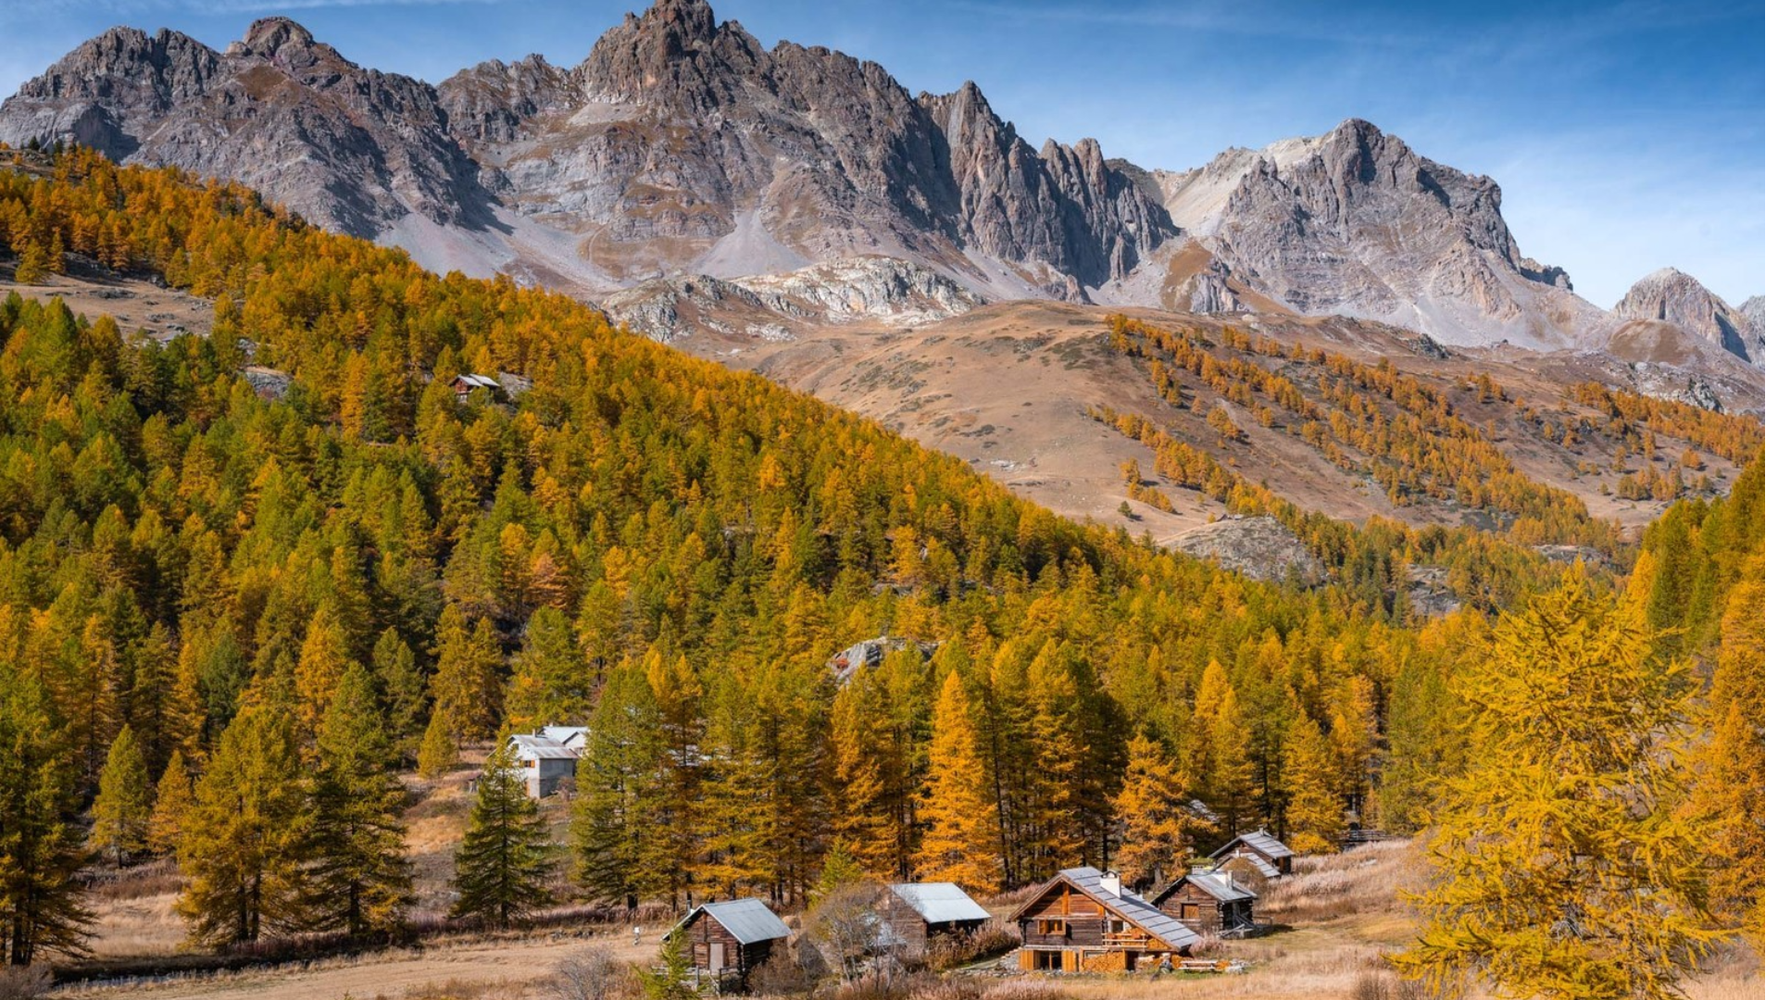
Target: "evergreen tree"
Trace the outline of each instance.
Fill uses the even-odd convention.
[[[644,997],[648,1000],[696,1000],[702,994],[693,982],[694,974],[690,943],[683,929],[675,927],[664,940],[656,963],[642,971],[641,976]]]
[[[1283,789],[1288,799],[1285,815],[1290,847],[1298,853],[1308,855],[1330,853],[1338,849],[1343,823],[1343,812],[1338,791],[1341,781],[1327,738],[1306,710],[1300,707],[1285,741],[1282,777]]]
[[[91,838],[94,847],[110,853],[115,863],[121,867],[126,858],[148,847],[148,832],[154,806],[148,769],[133,731],[126,723],[112,743],[99,779],[98,794],[93,806],[94,823]]]
[[[968,701],[960,674],[953,672],[944,680],[935,709],[934,729],[929,754],[930,768],[921,805],[929,825],[915,858],[916,875],[921,881],[951,881],[971,892],[992,892],[1000,886],[1000,865],[992,805],[988,797],[987,773],[976,746]]]
[[[1489,655],[1461,691],[1471,715],[1470,769],[1450,782],[1447,803],[1428,847],[1435,885],[1416,899],[1426,915],[1415,946],[1395,961],[1407,975],[1454,990],[1478,975],[1509,996],[1679,998],[1679,978],[1697,966],[1714,934],[1705,915],[1707,847],[1698,826],[1675,814],[1684,797],[1686,763],[1675,751],[1690,723],[1684,667],[1655,657],[1640,608],[1617,605],[1596,595],[1577,569],[1558,588],[1499,621]]]
[[[370,674],[362,665],[352,664],[342,676],[323,720],[317,742],[317,766],[313,777],[307,839],[302,852],[309,866],[310,910],[319,929],[340,928],[354,935],[397,927],[412,899],[412,872],[405,851],[405,829],[399,814],[405,804],[405,791],[391,770],[395,759]]]
[[[545,606],[534,612],[526,628],[524,647],[514,660],[514,668],[506,696],[508,722],[514,729],[527,730],[550,724],[577,724],[588,718],[592,673],[585,665],[569,617],[557,608]]]
[[[174,748],[156,788],[154,808],[148,827],[148,845],[156,854],[171,855],[175,850],[195,803],[194,786],[182,751]]]
[[[0,964],[31,965],[45,952],[83,956],[91,915],[81,900],[81,883],[74,877],[87,858],[69,822],[75,777],[74,769],[57,736],[46,691],[34,677],[12,672],[10,665],[0,661]]]
[[[1134,884],[1141,885],[1183,873],[1191,858],[1198,856],[1198,842],[1215,836],[1214,826],[1191,811],[1188,783],[1163,745],[1138,732],[1128,743],[1128,760],[1121,789],[1114,802],[1116,823],[1122,837],[1114,865]]]
[[[556,851],[550,841],[547,823],[526,791],[505,733],[501,733],[482,771],[464,839],[457,852],[453,885],[459,896],[451,909],[454,916],[476,915],[499,926],[551,901],[550,885],[556,869]]]
[[[263,933],[296,930],[304,924],[300,853],[303,799],[301,773],[290,712],[275,703],[252,702],[240,711],[222,735],[215,755],[196,787],[194,801],[178,844],[178,862],[186,886],[175,908],[187,922],[193,939],[210,945],[255,940]]]
[[[444,713],[435,711],[431,717],[420,745],[417,757],[418,774],[421,778],[429,780],[440,777],[456,767],[460,758],[460,750],[450,731],[449,723]]]
[[[418,744],[427,726],[426,679],[419,667],[413,650],[392,626],[378,636],[372,654],[372,665],[395,748],[411,760],[417,752]]]
[[[448,604],[439,619],[437,667],[432,679],[434,714],[443,714],[449,734],[457,741],[483,739],[492,735],[501,716],[500,695],[501,691],[500,676],[503,660],[491,619],[479,618],[471,626],[459,608]]]
[[[670,863],[660,825],[665,809],[667,759],[658,710],[646,674],[631,660],[612,670],[590,721],[585,750],[577,765],[570,837],[574,881],[599,899],[620,900],[630,909],[644,899],[665,898],[671,889],[666,865]]]

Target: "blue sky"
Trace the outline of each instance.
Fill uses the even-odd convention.
[[[718,18],[739,20],[768,46],[782,37],[879,61],[912,90],[947,91],[972,78],[1027,139],[1097,137],[1110,155],[1174,170],[1199,165],[1230,145],[1257,146],[1288,136],[1324,132],[1349,116],[1370,119],[1429,157],[1501,182],[1506,216],[1524,254],[1568,268],[1580,293],[1607,308],[1641,275],[1669,264],[1692,273],[1733,304],[1764,289],[1764,10],[1759,3],[1618,2],[1445,4],[1366,0],[1337,4],[1281,0],[1094,3],[1076,0],[713,0]],[[578,62],[600,34],[643,0],[0,0],[0,93],[10,93],[80,41],[114,24],[178,28],[218,48],[241,35],[250,19],[274,12],[294,16],[354,61],[435,81],[481,59],[540,52],[556,63]]]

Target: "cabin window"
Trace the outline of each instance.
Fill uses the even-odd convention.
[[[1053,951],[1035,952],[1033,964],[1037,970],[1056,970],[1061,968],[1061,953]]]
[[[1181,920],[1193,921],[1199,919],[1200,913],[1198,904],[1194,903],[1186,903],[1181,906]]]
[[[1043,935],[1064,935],[1066,931],[1066,924],[1064,920],[1058,919],[1039,919],[1038,924],[1038,934]]]
[[[1127,930],[1127,925],[1125,921],[1116,918],[1108,920],[1108,929],[1110,933],[1119,934]]]

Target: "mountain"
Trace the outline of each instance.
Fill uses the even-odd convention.
[[[1105,293],[1109,300],[1197,309],[1201,306],[1351,315],[1425,332],[1450,345],[1480,346],[1503,341],[1544,349],[1580,346],[1603,319],[1602,312],[1575,294],[1566,272],[1522,256],[1502,216],[1499,184],[1429,160],[1368,122],[1350,119],[1323,136],[1286,140],[1259,150],[1230,148],[1204,167],[1182,172],[1130,170],[1165,207],[1183,236],[1147,264],[1142,274]]]
[[[1652,321],[1670,324],[1690,335],[1721,347],[1730,353],[1762,368],[1764,359],[1763,296],[1752,297],[1741,309],[1732,308],[1695,278],[1669,266],[1661,269],[1635,283],[1613,309],[1614,316],[1631,321]]]
[[[126,162],[170,165],[243,181],[326,227],[400,246],[428,270],[513,278],[606,302],[639,317],[665,317],[659,302],[684,294],[746,305],[739,329],[805,325],[811,317],[757,310],[742,292],[707,283],[794,273],[839,282],[816,297],[843,298],[884,276],[879,260],[904,260],[913,270],[876,288],[913,299],[870,305],[876,319],[930,312],[917,287],[942,282],[983,301],[1037,298],[1181,312],[1348,316],[1385,322],[1456,346],[1608,351],[1625,360],[1713,366],[1763,358],[1763,333],[1751,341],[1745,313],[1720,330],[1701,312],[1684,343],[1670,330],[1633,327],[1576,295],[1567,273],[1522,255],[1501,213],[1502,193],[1495,181],[1434,162],[1370,123],[1351,119],[1324,135],[1225,152],[1201,168],[1174,173],[1107,158],[1095,140],[1032,145],[967,81],[951,94],[911,94],[880,64],[786,41],[767,48],[734,21],[719,22],[706,0],[660,0],[602,34],[580,64],[560,68],[537,56],[476,64],[437,85],[358,67],[287,18],[261,19],[222,53],[177,32],[116,28],[82,45],[0,105],[0,142],[72,138]],[[675,322],[643,332],[677,338],[698,324]]]

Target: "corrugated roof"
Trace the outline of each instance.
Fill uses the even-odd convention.
[[[734,900],[705,903],[691,911],[674,926],[675,930],[685,927],[702,911],[727,930],[743,945],[789,937],[790,929],[761,901],[752,897]]]
[[[583,748],[589,731],[587,726],[573,726],[545,725],[539,731],[539,735],[575,750]]]
[[[465,373],[457,376],[458,379],[471,386],[492,389],[501,389],[500,383],[491,378],[477,374]]]
[[[1139,898],[1126,892],[1114,893],[1103,885],[1102,874],[1096,867],[1085,866],[1062,871],[1056,878],[1067,881],[1076,888],[1092,897],[1109,911],[1114,913],[1178,951],[1187,951],[1202,940],[1200,936],[1182,923]],[[1048,886],[1033,899],[1040,899],[1048,890]]]
[[[576,751],[546,737],[516,734],[509,738],[516,755],[522,759],[577,759],[581,755]]]
[[[1225,864],[1237,858],[1246,863],[1251,865],[1264,877],[1268,879],[1279,878],[1282,874],[1281,870],[1257,854],[1253,853],[1239,853],[1225,856],[1219,860],[1215,870],[1220,871]]]
[[[1220,857],[1238,845],[1243,844],[1273,859],[1280,859],[1294,856],[1294,852],[1275,837],[1269,834],[1263,828],[1257,831],[1243,833],[1213,853],[1211,857]]]
[[[890,890],[916,911],[927,924],[990,919],[990,914],[965,893],[959,886],[948,882],[929,883],[903,883],[890,886]]]
[[[1222,902],[1232,902],[1254,898],[1254,894],[1236,883],[1228,873],[1189,874],[1185,878],[1189,883]]]

